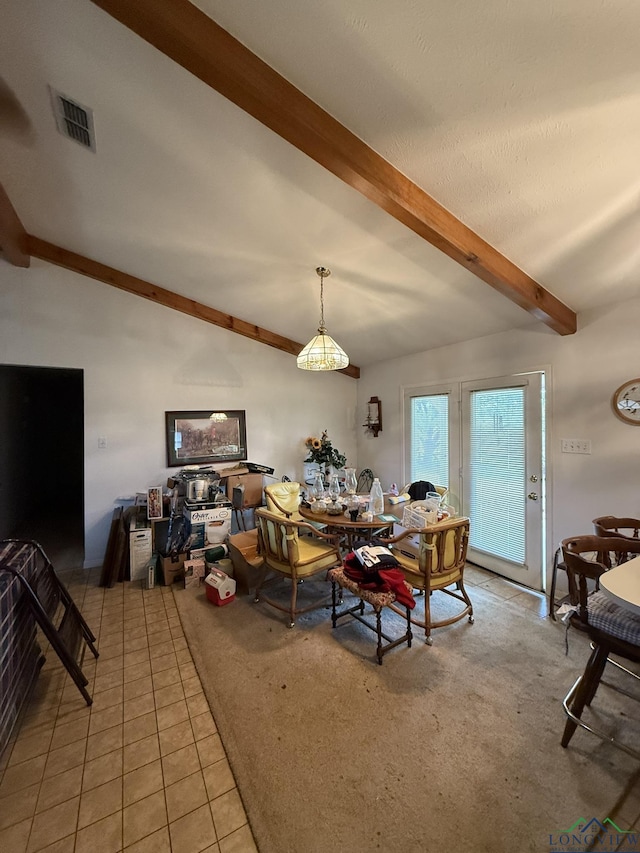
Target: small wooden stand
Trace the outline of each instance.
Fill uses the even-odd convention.
[[[376,653],[378,662],[381,666],[383,655],[389,650],[405,642],[411,648],[412,634],[410,616],[410,608],[406,606],[406,633],[394,640],[382,631],[381,622],[381,615],[382,609],[396,601],[396,595],[392,592],[377,592],[360,588],[356,582],[349,579],[344,572],[344,568],[331,569],[328,573],[328,577],[332,584],[332,626],[336,627],[338,619],[350,615],[377,634],[377,646]],[[346,589],[355,595],[360,601],[354,606],[337,612],[337,589]],[[365,602],[372,605],[376,618],[376,625],[364,618]],[[411,587],[405,582],[406,587],[411,591]]]

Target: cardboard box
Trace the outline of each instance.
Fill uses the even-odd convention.
[[[184,588],[199,587],[201,581],[205,575],[205,563],[204,559],[189,559],[184,561]]]
[[[174,556],[160,556],[159,563],[159,573],[161,581],[164,585],[168,586],[181,579],[184,575],[184,563],[187,558],[187,553],[181,553]]]
[[[200,559],[205,560],[205,555],[208,548],[191,548],[188,553],[190,560],[198,560]]]
[[[245,474],[236,474],[228,476],[226,484],[227,492],[227,496],[231,502],[233,495],[233,487],[239,485],[244,485],[244,496],[243,505],[247,507],[261,506],[263,501],[263,475],[260,473],[247,473]]]
[[[241,464],[237,466],[220,470],[219,473],[222,480],[230,476],[235,476],[237,475],[249,473],[249,469],[245,466]]]
[[[231,528],[232,507],[230,502],[225,501],[224,503],[205,503],[197,507],[193,503],[185,502],[183,514],[185,522],[185,533],[188,538],[188,546],[191,550],[203,548],[223,543],[229,535]]]
[[[146,580],[147,576],[146,565],[151,560],[153,551],[152,542],[152,531],[146,518],[146,509],[141,512],[134,512],[131,518],[129,533],[129,558],[130,580]]]
[[[237,594],[249,594],[250,588],[254,587],[259,576],[259,571],[263,561],[258,554],[258,531],[256,529],[231,536],[228,541],[229,553],[233,566],[233,573],[237,583]]]
[[[405,556],[418,561],[419,556],[420,540],[420,534],[413,534],[396,543],[393,543],[390,547],[392,551],[397,550]],[[405,532],[407,528],[402,525],[393,523],[393,537],[398,536]]]

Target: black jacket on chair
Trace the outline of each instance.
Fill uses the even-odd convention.
[[[436,492],[435,486],[430,482],[420,480],[422,481],[417,481],[411,484],[408,490],[408,493],[412,501],[420,500],[424,500],[428,492]]]

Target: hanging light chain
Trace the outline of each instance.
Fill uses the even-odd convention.
[[[302,369],[324,371],[345,369],[349,363],[349,358],[339,345],[328,335],[324,322],[324,279],[331,274],[330,270],[324,267],[316,267],[316,273],[321,279],[320,301],[321,313],[319,332],[303,349],[297,357],[297,366]]]
[[[321,280],[320,299],[321,315],[319,331],[323,334],[326,330],[324,319],[324,308],[323,289],[324,279],[326,272],[324,268],[319,268],[318,271]]]

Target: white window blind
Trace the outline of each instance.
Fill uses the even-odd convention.
[[[449,486],[449,394],[438,394],[435,395],[411,397],[411,442],[410,475],[411,481],[426,480],[436,485]]]
[[[469,514],[471,519],[470,534],[470,546],[521,565],[525,562],[525,475],[524,388],[503,388],[470,392],[470,463],[472,472]]]

